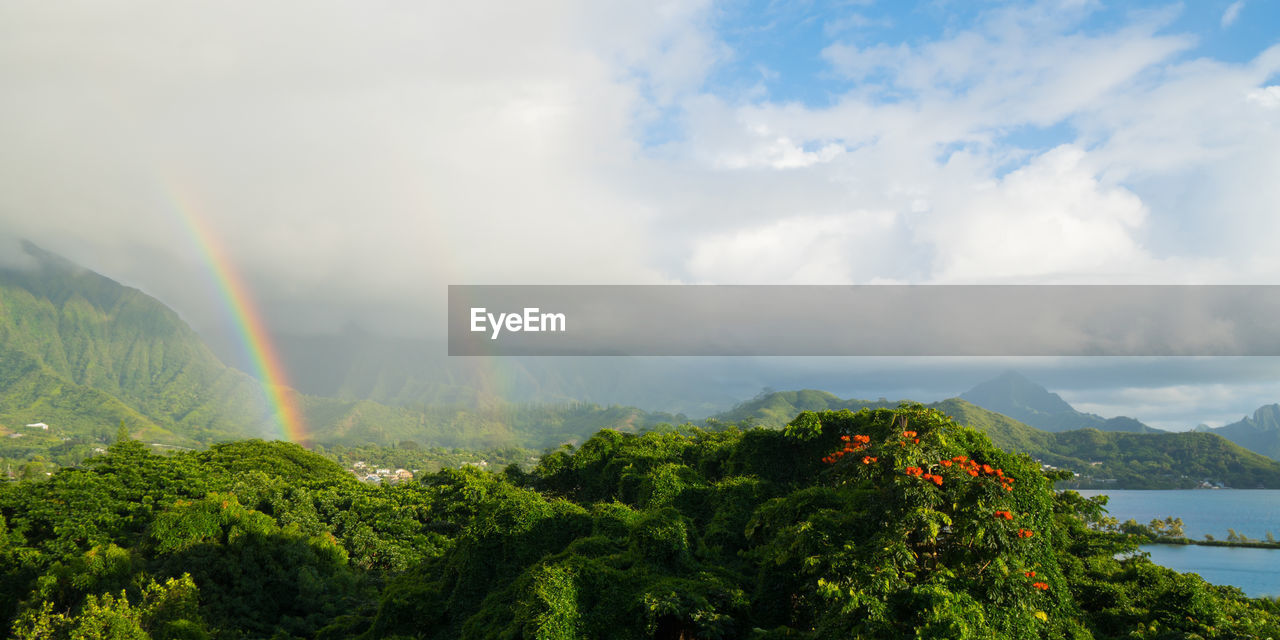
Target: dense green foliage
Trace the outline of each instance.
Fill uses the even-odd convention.
[[[985,436],[919,404],[891,410],[802,413],[785,429],[666,430],[637,435],[605,430],[580,445],[546,453],[532,471],[449,469],[392,487],[361,484],[338,465],[294,445],[253,441],[217,445],[206,451],[158,455],[125,438],[82,468],[61,470],[46,481],[0,484],[0,622],[19,638],[126,638],[830,638],[1257,638],[1280,635],[1275,605],[1152,565],[1137,554],[1126,536],[1090,528],[1104,518],[1099,501],[1055,492],[1033,460],[994,448]]]
[[[1201,432],[1159,433],[1105,432],[1090,428],[1051,434],[958,398],[954,398],[926,405],[954,417],[965,425],[983,432],[1000,448],[1027,454],[1043,463],[1071,471],[1080,476],[1063,480],[1061,486],[1076,488],[1108,488],[1153,489],[1194,488],[1204,482],[1237,488],[1280,488],[1280,463],[1242,448],[1214,434]],[[781,428],[785,423],[783,416],[792,416],[800,412],[888,407],[888,401],[843,400],[826,392],[810,391],[765,393],[717,417],[721,421],[743,422],[771,428]]]

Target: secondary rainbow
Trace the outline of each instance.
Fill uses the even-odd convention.
[[[292,390],[283,365],[248,287],[240,276],[216,235],[207,225],[192,200],[176,189],[171,189],[170,194],[180,217],[201,253],[227,310],[238,337],[248,355],[257,378],[261,382],[268,405],[278,423],[283,437],[292,442],[305,443],[310,439],[297,399],[297,393]]]

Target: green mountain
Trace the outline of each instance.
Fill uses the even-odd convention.
[[[270,420],[260,387],[250,376],[223,365],[176,313],[149,296],[24,242],[20,247],[29,260],[22,268],[0,268],[0,351],[4,356],[0,374],[0,424],[8,428],[34,421],[47,423],[63,436],[100,436],[102,428],[112,431],[122,420],[143,438],[170,443],[189,443],[264,433]]]
[[[1205,428],[1210,432],[1221,436],[1241,446],[1264,455],[1274,460],[1280,460],[1280,404],[1270,404],[1259,408],[1250,416],[1243,417],[1240,421],[1217,428]]]
[[[796,391],[767,391],[726,411],[713,416],[714,420],[730,423],[745,423],[770,428],[781,428],[790,422],[795,416],[803,411],[819,411],[848,409],[856,411],[862,408],[890,408],[898,405],[886,400],[873,401],[857,399],[842,399],[835,395],[825,391],[807,389]]]
[[[0,438],[0,456],[20,457],[69,439],[106,443],[122,421],[140,440],[185,447],[244,437],[277,437],[277,427],[258,380],[220,361],[193,330],[172,310],[144,293],[83,268],[31,244],[23,242],[24,266],[0,268]],[[551,405],[509,405],[465,395],[466,379],[445,388],[432,404],[390,404],[354,397],[337,398],[305,395],[285,389],[301,404],[312,442],[346,444],[394,444],[408,439],[431,446],[481,448],[520,446],[540,448],[584,440],[603,427],[632,432],[666,422],[687,422],[683,415],[652,413],[629,407],[562,402]],[[366,392],[395,399],[420,396],[414,392],[396,393],[387,389],[344,389],[347,393]],[[50,430],[26,428],[31,423],[48,423]],[[323,363],[314,363],[305,370],[324,371]]]
[[[95,440],[104,441],[112,434],[113,425],[126,424],[132,432],[150,441],[173,442],[175,436],[110,395],[103,392],[73,383],[41,363],[21,352],[0,345],[0,390],[0,435],[9,439],[10,448],[22,446],[41,448],[61,440],[61,433],[68,432],[91,435]],[[51,434],[47,429],[24,426],[30,424],[53,424],[62,427]]]
[[[1204,482],[1239,488],[1280,488],[1280,464],[1214,434],[1194,432],[1176,433],[1163,432],[1147,433],[1106,432],[1091,428],[1056,433],[1038,429],[960,398],[953,398],[927,405],[986,435],[999,447],[1027,454],[1047,465],[1071,471],[1079,475],[1063,484],[1076,487],[1147,488],[1192,488]],[[718,420],[780,429],[802,411],[852,410],[887,408],[898,404],[885,401],[843,400],[825,391],[806,390],[762,394],[714,418]]]
[[[1051,392],[1017,372],[1009,371],[991,380],[981,383],[959,396],[974,404],[1012,417],[1024,423],[1046,431],[1057,432],[1088,428],[1114,432],[1154,433],[1163,431],[1146,425],[1135,419],[1123,416],[1108,419],[1097,415],[1077,411],[1057,394]]]

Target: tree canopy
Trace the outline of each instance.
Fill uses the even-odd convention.
[[[532,470],[445,469],[393,487],[360,483],[336,464],[294,445],[250,440],[161,457],[126,438],[80,468],[63,469],[44,481],[0,485],[0,623],[16,638],[871,638],[1280,638],[1277,605],[1150,564],[1126,533],[1100,530],[1105,501],[1056,491],[1035,461],[994,447],[986,436],[920,404],[889,409],[803,412],[784,429],[667,430],[639,435],[604,430],[580,445],[547,452]]]

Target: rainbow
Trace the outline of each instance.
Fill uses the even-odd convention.
[[[254,301],[249,288],[239,274],[217,236],[204,221],[192,199],[176,189],[171,189],[170,194],[176,210],[194,243],[199,249],[232,320],[238,337],[247,352],[256,376],[261,382],[268,405],[279,425],[281,437],[289,441],[305,445],[310,440],[298,400],[298,395],[289,384],[284,366],[271,340],[270,334]]]

